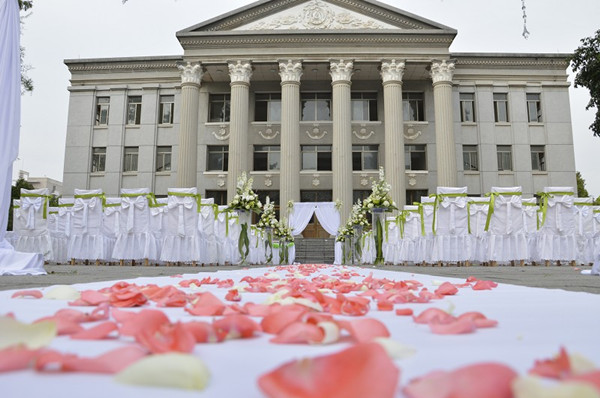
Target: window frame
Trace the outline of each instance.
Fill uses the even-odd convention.
[[[478,145],[463,145],[463,171],[468,172],[474,172],[479,171],[479,166]],[[472,167],[473,161],[473,157],[475,160],[475,168]],[[467,168],[467,162],[471,167]],[[468,156],[469,163],[465,157]]]
[[[379,145],[352,145],[352,167],[353,171],[370,171],[379,169]],[[370,153],[375,155],[376,164],[374,168],[365,168],[365,153]],[[360,156],[360,168],[355,168],[355,155],[357,152]]]
[[[158,125],[172,125],[174,118],[173,112],[174,114],[174,109],[175,95],[160,95],[159,100],[159,120]],[[169,121],[165,122],[165,109],[169,108],[169,115],[168,120]],[[166,99],[171,99],[170,101]]]
[[[322,91],[318,91],[314,92],[302,92],[300,95],[300,122],[331,122],[333,119],[333,106],[332,92]],[[320,101],[324,101],[328,103],[329,117],[328,119],[319,119],[319,111],[318,102]],[[314,103],[314,119],[305,119],[304,114],[304,101],[308,102],[309,101]],[[319,99],[319,96],[324,97]],[[315,98],[308,98],[313,97]]]
[[[546,158],[545,147],[544,145],[531,145],[530,150],[531,155],[531,159],[532,171],[537,172],[546,172],[547,168],[546,164],[547,164]],[[535,168],[537,162],[538,168]],[[540,157],[541,154],[541,159]]]
[[[209,101],[207,122],[212,123],[230,123],[231,107],[231,97],[230,93],[210,93],[209,96]],[[222,104],[220,114],[221,114],[220,118],[212,118],[213,112],[213,106],[216,104]]]
[[[227,172],[228,170],[228,160],[229,154],[228,149],[228,145],[208,145],[206,151],[207,156],[206,157],[206,171]],[[211,155],[221,155],[221,160],[222,165],[221,169],[215,168],[211,168]]]
[[[281,152],[280,145],[254,145],[253,160],[253,171],[279,171],[281,164]],[[258,152],[259,154],[266,153],[266,168],[257,168],[256,156]],[[271,163],[272,157],[277,156],[277,167],[271,168]]]
[[[475,114],[476,110],[475,103],[475,93],[459,93],[459,97],[461,116],[461,123],[476,123],[477,119]]]
[[[268,122],[279,123],[281,122],[282,104],[281,92],[276,93],[274,92],[266,92],[262,93],[258,92],[260,93],[255,93],[255,103],[254,122]],[[257,114],[259,107],[256,105],[260,102],[266,102],[266,109],[265,107],[266,114],[265,119],[259,118],[258,119]],[[272,114],[272,105],[279,103],[279,118],[275,118]]]
[[[403,120],[406,122],[413,122],[426,121],[425,108],[425,93],[417,91],[402,91],[402,104]],[[407,117],[407,114],[410,115],[409,111],[414,108],[409,105],[414,102],[416,105],[416,118]]]
[[[306,171],[313,171],[317,172],[326,171],[332,171],[332,160],[333,154],[332,149],[332,145],[301,145],[301,170]],[[309,154],[311,153],[315,153],[315,168],[305,168],[305,154]],[[330,168],[319,168],[320,165],[325,166],[321,162],[329,162]],[[329,161],[326,156],[327,155],[319,156],[320,153],[329,153]],[[307,150],[307,148],[316,148],[313,150]]]
[[[219,205],[226,205],[228,204],[227,199],[227,190],[205,190],[205,193],[204,198],[213,198],[214,200],[214,204]]]
[[[155,170],[157,173],[170,172],[172,171],[172,146],[156,146],[156,163]],[[168,154],[168,163],[166,160]],[[166,167],[168,164],[168,168]]]
[[[139,146],[125,146],[123,154],[123,173],[132,173],[138,171],[139,163]]]
[[[106,147],[92,147],[91,159],[90,172],[93,173],[104,173],[106,170]]]
[[[142,95],[128,95],[127,99],[127,103],[126,126],[139,126],[141,123]],[[131,117],[133,114],[133,118]]]
[[[109,122],[110,108],[110,96],[97,96],[96,99],[96,108],[95,119],[94,126],[108,126]],[[102,122],[102,114],[105,109],[105,120],[106,121]],[[103,101],[106,100],[106,102]]]
[[[427,144],[412,144],[404,146],[405,154],[405,170],[416,171],[424,171],[428,170],[427,153]],[[412,163],[412,153],[423,153],[424,164],[424,168],[414,169]],[[420,150],[421,147],[424,150]],[[408,165],[407,162],[411,162]],[[414,148],[414,150],[410,149]]]
[[[378,92],[374,91],[356,91],[351,93],[351,120],[354,122],[371,122],[378,121]],[[367,116],[361,115],[361,118],[357,118],[355,114],[355,109],[354,105],[359,102],[366,105],[366,110]],[[362,108],[364,111],[364,106]]]
[[[513,172],[513,166],[512,145],[497,145],[497,160],[498,172]],[[507,154],[509,155],[508,159],[510,164],[510,168],[504,168],[505,159],[503,154]]]
[[[528,123],[543,123],[543,116],[541,104],[541,93],[526,93],[526,99],[528,119]],[[535,109],[535,118],[532,117],[532,111],[533,111],[532,107],[536,108]],[[538,97],[530,100],[530,96],[535,96]]]
[[[508,99],[508,93],[493,93],[493,99],[494,113],[495,123],[510,123],[510,117]],[[501,113],[499,112],[501,104],[503,106],[505,114],[505,120],[500,120]],[[503,96],[503,98],[497,98],[497,96]]]

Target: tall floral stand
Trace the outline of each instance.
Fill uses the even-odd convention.
[[[342,244],[342,264],[345,265],[352,265],[353,263],[353,241],[351,237],[352,236],[345,235]]]
[[[362,241],[363,227],[359,225],[355,225],[353,228],[352,246],[353,254],[354,264],[358,265],[362,265]]]
[[[264,245],[266,264],[268,265],[272,265],[273,263],[273,228],[271,227],[265,227],[264,230]]]
[[[383,265],[385,260],[383,254],[383,242],[385,234],[386,223],[385,222],[385,208],[374,208],[370,210],[372,214],[372,218],[373,234],[376,251],[376,257],[373,265]]]
[[[247,264],[247,260],[249,253],[250,249],[249,232],[251,224],[251,212],[247,210],[237,210],[238,216],[238,220],[240,227],[240,235],[238,241],[238,248],[241,258],[241,265]]]

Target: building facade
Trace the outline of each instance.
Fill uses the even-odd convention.
[[[184,54],[176,56],[65,60],[71,74],[70,99],[64,173],[64,193],[68,195],[75,188],[101,188],[108,194],[117,195],[120,188],[148,187],[158,195],[165,195],[169,187],[197,187],[204,197],[214,197],[217,203],[224,203],[234,195],[237,178],[245,171],[254,178],[254,190],[279,202],[342,200],[344,218],[352,202],[368,194],[379,167],[384,167],[395,200],[401,205],[412,202],[442,186],[467,186],[470,195],[481,195],[494,186],[522,186],[524,195],[532,195],[546,186],[575,186],[575,167],[565,54],[450,53],[449,47],[458,32],[453,29],[373,0],[262,0],[176,33]]]

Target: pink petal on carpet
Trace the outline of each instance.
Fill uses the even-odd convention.
[[[35,359],[42,350],[38,349],[33,350],[22,347],[10,347],[0,351],[0,373],[5,372],[27,369],[33,364]]]
[[[324,331],[320,328],[318,326],[301,322],[295,322],[288,325],[283,329],[274,337],[269,342],[280,344],[308,344],[321,342],[324,337]]]
[[[449,282],[444,282],[435,290],[435,294],[442,295],[442,296],[451,295],[455,295],[458,291],[457,287],[452,284]]]
[[[428,308],[422,312],[418,315],[413,317],[414,322],[419,324],[442,323],[447,323],[456,319],[454,317],[445,311],[438,308]]]
[[[572,370],[569,357],[564,347],[561,347],[558,355],[554,358],[541,360],[536,360],[533,368],[528,372],[531,374],[538,375],[538,376],[556,379],[561,379],[572,375]]]
[[[32,298],[39,299],[43,297],[43,293],[41,291],[37,290],[22,290],[16,292],[12,294],[11,298]]]
[[[116,323],[109,321],[108,322],[104,322],[91,328],[75,333],[71,335],[71,339],[82,340],[99,340],[107,338],[114,331],[119,329]]]
[[[343,329],[347,330],[356,342],[361,343],[367,343],[378,337],[389,337],[390,335],[389,331],[385,325],[381,321],[370,318],[359,318],[361,319],[349,320],[350,321],[341,320],[337,321],[338,325]]]
[[[261,331],[261,326],[249,317],[241,314],[236,314],[234,315],[230,315],[214,321],[213,324],[217,334],[225,333],[226,339],[247,338],[252,337],[257,332]]]
[[[429,324],[430,330],[435,334],[445,335],[464,334],[471,333],[475,331],[477,327],[473,321],[467,319],[459,320],[458,319],[447,323],[438,323],[434,322]]]

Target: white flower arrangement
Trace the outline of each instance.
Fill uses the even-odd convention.
[[[267,195],[266,202],[263,207],[263,210],[260,218],[257,224],[257,227],[263,229],[267,228],[271,228],[276,229],[278,222],[276,218],[275,207],[274,201],[272,203]]]
[[[245,171],[238,179],[236,189],[236,194],[226,210],[240,210],[253,211],[257,213],[261,213],[262,205],[257,194],[252,191],[253,178],[247,178]]]
[[[292,230],[288,225],[287,219],[283,218],[278,222],[276,227],[274,229],[274,235],[279,239],[285,239],[288,243],[293,242],[294,242],[294,238],[292,234]]]
[[[372,193],[363,203],[363,209],[368,211],[374,208],[382,208],[387,211],[397,210],[396,204],[392,199],[389,193],[391,189],[391,185],[386,182],[383,167],[379,168],[379,178],[372,181]]]
[[[366,216],[367,210],[364,209],[360,200],[352,206],[352,210],[345,225],[338,229],[338,234],[335,240],[339,242],[343,242],[349,237],[354,236],[355,232],[355,226],[364,227],[370,226]]]

